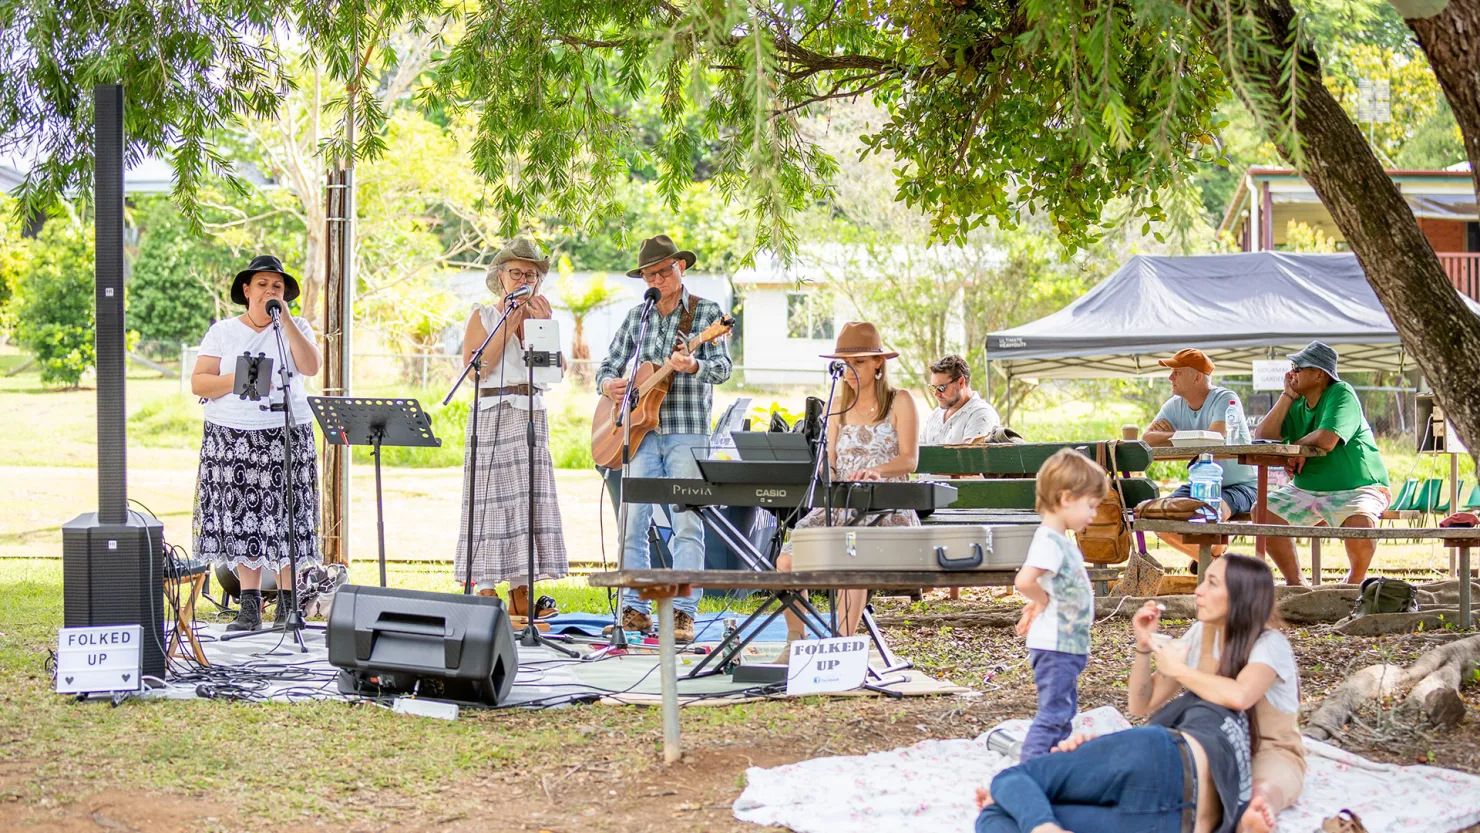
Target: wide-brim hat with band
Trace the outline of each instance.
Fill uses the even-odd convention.
[[[693,252],[679,249],[668,235],[658,235],[657,236],[643,240],[640,247],[637,267],[625,273],[630,277],[640,277],[643,269],[670,258],[677,258],[683,261],[686,269],[692,269],[696,262],[696,256]]]
[[[269,255],[259,255],[252,260],[247,268],[237,273],[231,288],[230,295],[233,302],[244,306],[248,303],[243,291],[245,284],[249,282],[256,273],[269,272],[279,274],[284,278],[285,290],[283,299],[288,302],[295,300],[300,294],[300,288],[296,279],[285,271],[279,258]]]
[[[823,358],[842,359],[867,356],[880,356],[886,359],[896,358],[900,354],[885,349],[877,327],[870,322],[847,322],[837,337],[835,352],[830,354],[822,354]]]
[[[517,260],[524,261],[534,264],[542,277],[549,272],[549,258],[536,243],[527,238],[519,237],[506,244],[495,256],[490,265],[485,281],[490,290],[496,294],[503,294],[504,289],[496,277],[498,267],[510,261]]]
[[[1158,361],[1159,365],[1170,368],[1190,368],[1205,375],[1212,375],[1215,369],[1214,363],[1200,350],[1188,348],[1179,351],[1170,359],[1163,359]]]
[[[1319,341],[1313,341],[1303,349],[1287,356],[1296,368],[1314,367],[1323,371],[1334,381],[1340,381],[1337,371],[1338,354],[1334,349]]]

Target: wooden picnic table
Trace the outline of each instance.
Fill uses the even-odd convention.
[[[1317,447],[1283,443],[1255,443],[1244,445],[1224,445],[1151,447],[1152,460],[1193,460],[1206,453],[1211,453],[1215,459],[1233,459],[1242,465],[1254,466],[1257,470],[1257,498],[1253,518],[1256,523],[1267,524],[1268,468],[1272,466],[1282,468],[1291,460],[1325,456],[1325,450]],[[1255,553],[1262,558],[1266,549],[1263,537],[1255,539]]]
[[[1270,524],[1232,523],[1200,523],[1187,521],[1137,520],[1134,527],[1137,531],[1174,533],[1184,536],[1185,541],[1199,546],[1199,581],[1211,562],[1213,545],[1226,545],[1232,537],[1243,536],[1286,537],[1290,538],[1309,537],[1312,541],[1312,582],[1317,585],[1321,584],[1320,540],[1324,538],[1340,539],[1395,540],[1418,538],[1439,539],[1446,548],[1458,550],[1459,572],[1459,626],[1463,629],[1471,628],[1470,548],[1480,546],[1480,528],[1450,527],[1396,529],[1295,526]]]
[[[804,591],[818,589],[889,589],[942,588],[966,586],[1011,586],[1016,570],[924,571],[849,570],[803,571],[796,572],[724,570],[682,571],[659,569],[598,572],[587,578],[592,587],[636,588],[641,598],[656,602],[658,617],[659,655],[665,762],[672,763],[680,758],[677,676],[672,600],[679,595],[688,595],[692,587],[715,589],[755,589],[785,591]]]

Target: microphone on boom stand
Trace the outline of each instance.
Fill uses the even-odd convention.
[[[276,298],[270,298],[265,305],[265,309],[275,326],[280,326],[281,322],[280,319],[285,310],[283,302]]]
[[[505,303],[510,303],[516,300],[527,297],[533,294],[533,287],[530,285],[525,285],[507,295],[503,299]]]
[[[641,347],[651,311],[661,297],[661,291],[655,287],[649,287],[643,295],[644,304],[639,320],[637,347],[632,356],[627,385],[615,414],[615,424],[623,429],[622,474],[617,502],[619,545],[618,565],[620,570],[626,568],[623,560],[627,539],[626,531],[628,510],[624,495],[626,478],[630,475],[631,449],[631,426],[628,418],[630,410],[636,402],[636,374],[641,362]],[[616,593],[611,634],[607,646],[588,655],[586,659],[598,659],[617,651],[625,651],[628,644],[621,621],[622,593],[619,588]]]

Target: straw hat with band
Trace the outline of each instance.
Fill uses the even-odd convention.
[[[252,260],[247,268],[237,274],[230,289],[230,296],[233,302],[244,306],[248,304],[243,289],[255,274],[263,272],[277,273],[283,277],[285,285],[283,300],[289,302],[294,300],[300,295],[300,288],[296,279],[285,271],[281,261],[276,257],[269,255],[259,255]]]
[[[658,235],[657,236],[643,240],[640,247],[637,267],[625,273],[630,277],[642,277],[642,270],[670,258],[682,259],[686,270],[692,269],[696,262],[696,256],[693,252],[679,249],[668,235]]]
[[[885,349],[877,327],[870,322],[847,322],[837,337],[835,352],[831,354],[822,354],[823,358],[843,359],[868,356],[878,356],[888,359],[898,358],[899,353]]]
[[[549,259],[532,240],[523,237],[519,237],[510,242],[496,254],[488,270],[485,281],[489,289],[496,294],[503,295],[505,290],[497,276],[498,268],[508,262],[516,260],[528,262],[534,264],[542,279],[549,271]]]

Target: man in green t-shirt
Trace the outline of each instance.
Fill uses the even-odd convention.
[[[1290,357],[1293,367],[1285,376],[1285,390],[1256,430],[1256,438],[1320,447],[1326,456],[1297,460],[1289,467],[1294,481],[1269,493],[1267,504],[1270,523],[1373,529],[1391,501],[1386,470],[1354,389],[1337,376],[1337,352],[1318,340]],[[1269,538],[1266,549],[1290,585],[1304,584],[1291,538]],[[1351,567],[1345,581],[1354,585],[1362,581],[1377,548],[1375,539],[1344,539]]]

